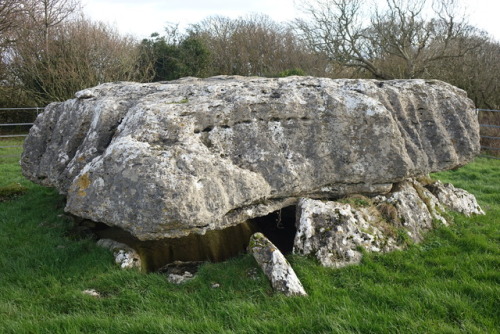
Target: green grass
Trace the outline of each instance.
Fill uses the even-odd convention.
[[[288,257],[310,296],[289,298],[274,294],[263,274],[252,280],[247,272],[257,265],[248,254],[226,262],[202,266],[196,278],[183,285],[172,285],[161,274],[145,274],[117,269],[110,253],[97,247],[91,240],[76,240],[67,233],[71,224],[62,216],[64,199],[54,191],[33,184],[21,177],[19,163],[15,159],[0,162],[0,188],[16,183],[26,188],[25,192],[0,204],[0,333],[461,333],[498,333],[500,326],[500,236],[498,222],[500,215],[500,161],[481,159],[459,170],[437,174],[433,176],[475,193],[488,215],[468,218],[453,213],[455,224],[451,227],[443,227],[429,234],[423,244],[410,246],[408,250],[384,255],[366,254],[361,265],[336,270],[321,267],[313,260],[297,256]],[[82,294],[86,289],[95,289],[101,293],[101,299]],[[220,283],[220,288],[212,288],[212,283]]]
[[[22,150],[19,146],[22,146],[25,137],[14,137],[12,138],[0,138],[0,164],[11,163],[18,161]]]

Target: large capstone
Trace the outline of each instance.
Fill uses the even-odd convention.
[[[54,187],[67,197],[66,211],[79,217],[121,228],[141,240],[174,238],[221,229],[297,204],[298,198],[337,198],[351,193],[386,194],[395,183],[409,178],[458,167],[471,161],[479,152],[479,129],[474,105],[464,91],[443,82],[423,80],[398,80],[392,81],[332,79],[306,77],[268,78],[219,76],[206,79],[186,78],[171,82],[143,84],[126,82],[105,84],[77,93],[75,99],[49,105],[37,119],[26,141],[21,163],[24,175],[38,184]]]

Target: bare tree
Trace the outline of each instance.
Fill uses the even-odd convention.
[[[14,41],[13,36],[13,31],[18,27],[19,23],[19,17],[22,12],[23,8],[22,4],[16,0],[0,0],[0,48],[6,47]]]
[[[71,98],[76,91],[105,82],[121,80],[143,80],[143,74],[138,67],[139,50],[137,41],[127,37],[120,36],[116,30],[102,23],[96,23],[82,17],[68,22],[64,22],[53,28],[47,51],[40,47],[40,41],[35,37],[25,36],[24,42],[16,45],[10,64],[10,70],[16,81],[22,83],[22,88],[36,101],[43,104],[53,101]]]
[[[497,59],[500,59],[500,44],[485,36],[477,36],[472,38],[469,42],[473,44],[481,43],[481,47],[474,52],[466,55],[462,58],[447,59],[440,62],[436,62],[429,70],[435,77],[448,82],[461,88],[467,91],[469,96],[479,108],[494,109],[500,109],[500,64]]]
[[[311,75],[321,75],[327,65],[316,55],[307,52],[290,27],[275,22],[265,15],[254,14],[236,19],[232,19],[220,16],[210,17],[191,27],[189,33],[202,39],[209,48],[212,60],[212,74],[258,75],[263,76],[276,75],[284,70],[300,69]]]
[[[309,19],[295,20],[295,25],[302,37],[313,50],[325,52],[332,61],[368,72],[374,77],[384,79],[397,78],[412,78],[425,76],[430,64],[446,59],[462,57],[481,45],[461,42],[476,34],[476,30],[467,24],[463,15],[456,14],[456,5],[454,0],[434,0],[431,6],[430,0],[386,0],[386,8],[373,10],[371,15],[362,12],[369,4],[367,0],[315,0],[302,6]],[[423,13],[430,9],[434,16],[427,20]]]
[[[78,12],[80,8],[78,0],[22,0],[24,4],[24,10],[29,19],[35,27],[40,27],[43,32],[45,49],[48,50],[49,44],[49,38],[50,30],[64,22],[72,15]]]

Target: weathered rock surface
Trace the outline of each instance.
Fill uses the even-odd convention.
[[[91,296],[97,298],[101,298],[101,294],[97,291],[94,289],[87,289],[81,292],[83,293],[83,294]]]
[[[355,208],[350,205],[331,201],[326,202],[319,200],[307,199],[303,198],[299,202],[297,208],[297,231],[294,242],[294,253],[315,256],[323,266],[338,268],[350,264],[358,263],[362,257],[359,247],[375,252],[394,249],[397,244],[394,239],[384,234],[378,226],[380,226],[380,215],[375,215],[366,208]]]
[[[253,256],[263,271],[270,281],[272,286],[275,291],[285,294],[287,296],[305,296],[307,295],[300,281],[296,275],[293,269],[278,248],[268,239],[261,233],[256,233],[250,238],[249,251]]]
[[[386,195],[379,195],[373,198],[366,198],[362,201],[355,197],[349,199],[354,203],[363,201],[363,205],[316,200],[303,198],[299,200],[297,207],[297,217],[296,221],[297,231],[295,236],[293,252],[297,254],[315,256],[323,266],[339,268],[347,265],[359,263],[362,257],[361,248],[368,252],[387,252],[404,248],[408,242],[421,242],[426,232],[435,227],[437,223],[446,225],[450,224],[443,215],[445,211],[444,204],[461,212],[469,212],[473,214],[484,214],[473,196],[462,189],[447,186],[444,191],[438,190],[443,188],[443,184],[438,181],[425,187],[414,179],[409,179],[395,185],[390,193]],[[428,188],[440,193],[442,197],[436,197]],[[444,198],[443,204],[440,199]]]
[[[67,197],[67,211],[77,216],[125,229],[141,240],[171,238],[225,228],[296,203],[299,197],[332,198],[351,193],[386,193],[394,183],[415,176],[457,167],[471,161],[479,151],[479,135],[476,111],[464,91],[439,81],[411,80],[382,81],[370,80],[336,80],[306,77],[292,77],[276,79],[237,77],[214,77],[206,79],[187,78],[165,83],[108,83],[79,92],[74,99],[49,105],[31,129],[21,161],[24,175],[38,184],[55,187]]]
[[[97,241],[97,245],[104,248],[108,249],[113,252],[115,259],[115,263],[119,265],[123,269],[131,269],[136,268],[140,270],[141,269],[141,259],[138,253],[133,249],[127,245],[110,239],[101,239]]]
[[[478,204],[475,196],[469,193],[462,189],[454,187],[453,185],[448,183],[444,184],[440,181],[438,181],[429,187],[431,192],[435,195],[440,202],[449,209],[459,212],[468,216],[476,214],[484,214],[484,212]]]
[[[445,212],[445,209],[434,195],[419,183],[412,179],[401,182],[395,185],[394,190],[386,196],[380,195],[375,198],[375,202],[379,204],[382,203],[394,206],[395,210],[397,211],[397,215],[394,220],[396,227],[400,227],[404,229],[413,242],[419,242],[423,240],[423,235],[428,231],[432,229],[434,221],[438,221],[446,226],[448,223],[441,213]]]

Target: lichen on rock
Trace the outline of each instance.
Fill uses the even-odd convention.
[[[108,249],[113,252],[115,259],[115,263],[119,265],[123,269],[131,269],[135,268],[141,270],[142,266],[140,255],[133,249],[127,245],[110,239],[101,239],[97,241],[97,245],[104,248]]]
[[[304,255],[313,256],[324,266],[337,268],[361,262],[363,251],[372,252],[386,252],[403,249],[409,244],[421,242],[428,231],[436,227],[436,223],[448,225],[452,222],[447,220],[445,205],[458,211],[471,214],[484,214],[473,196],[464,190],[450,186],[445,186],[438,181],[423,185],[414,179],[409,179],[402,182],[395,184],[390,193],[376,196],[366,201],[360,201],[359,197],[337,201],[325,201],[303,198],[299,200],[297,210],[297,231],[294,242],[294,253]]]
[[[38,184],[54,187],[67,197],[66,211],[80,217],[124,229],[141,240],[157,240],[221,230],[297,203],[299,198],[336,198],[354,193],[375,194],[387,193],[393,184],[409,178],[458,167],[471,161],[479,151],[479,129],[474,105],[462,90],[442,82],[421,80],[396,80],[390,81],[333,79],[306,77],[268,78],[219,76],[205,79],[187,78],[165,83],[106,83],[77,93],[75,99],[49,105],[38,117],[27,138],[21,162],[24,175]]]
[[[455,211],[459,212],[467,216],[476,215],[480,215],[485,214],[477,202],[476,198],[473,195],[462,189],[454,187],[452,184],[447,183],[443,184],[441,181],[437,181],[430,185],[429,189],[437,198],[440,202],[449,209]]]
[[[287,296],[306,296],[307,294],[302,285],[295,272],[280,250],[268,239],[261,233],[255,233],[250,239],[248,250],[253,256],[263,271],[270,281],[274,290]]]
[[[392,234],[384,230],[382,219],[381,215],[376,212],[373,207],[354,207],[349,204],[344,204],[333,201],[323,201],[303,198],[299,201],[297,211],[297,231],[294,243],[294,254],[309,255],[316,257],[322,266],[339,268],[351,264],[359,263],[362,257],[361,248],[374,252],[387,251],[400,248]]]

